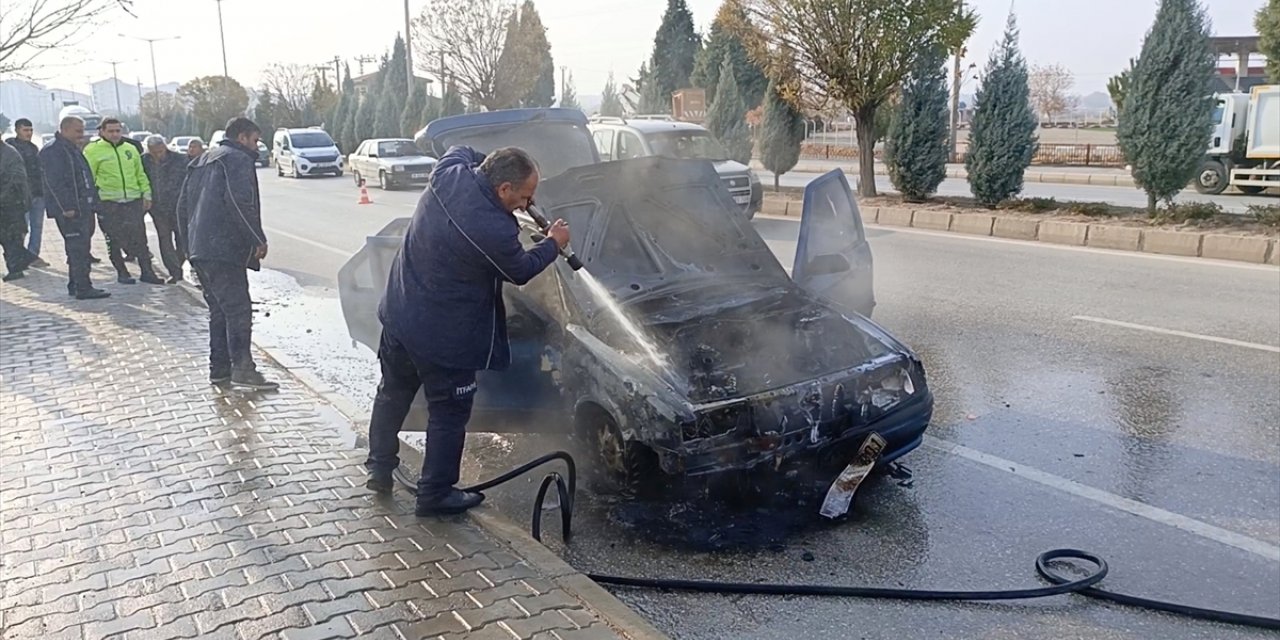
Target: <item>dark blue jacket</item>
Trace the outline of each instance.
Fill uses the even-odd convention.
[[[545,238],[526,253],[519,239],[519,225],[514,215],[503,208],[490,182],[477,168],[485,156],[468,147],[453,147],[436,163],[429,188],[422,195],[402,245],[393,262],[378,314],[384,328],[414,356],[443,367],[474,370],[507,368],[510,357],[502,292],[503,282],[524,285],[554,261],[559,251],[553,239]]]
[[[261,268],[256,255],[258,246],[268,244],[261,225],[260,197],[256,169],[257,151],[249,149],[232,140],[223,139],[218,146],[189,163],[186,181],[178,201],[178,230],[191,262],[220,262],[236,264],[255,270]]]
[[[57,133],[54,140],[39,151],[39,159],[43,175],[46,216],[51,219],[61,218],[65,211],[74,210],[78,216],[92,215],[97,199],[97,191],[90,167],[78,145]]]

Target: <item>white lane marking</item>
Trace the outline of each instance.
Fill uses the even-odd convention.
[[[1185,516],[1088,486],[1056,475],[929,435],[924,435],[924,444],[931,448],[958,456],[991,468],[1011,473],[1019,477],[1161,524],[1179,529],[1198,536],[1254,554],[1275,562],[1280,562],[1280,547]]]
[[[270,227],[264,227],[264,231],[273,235],[285,237],[346,258],[350,258],[356,252],[341,249],[334,247],[294,234]]]
[[[1280,354],[1280,347],[1213,336],[1132,323],[1089,316],[1073,316],[1073,319],[1078,320],[1167,335],[1205,341]]]
[[[1203,258],[1172,256],[1056,244],[1040,242],[964,234],[864,223],[865,228],[900,233],[922,235],[946,239],[1004,244],[1059,251],[1078,252],[1193,265],[1212,266],[1274,273],[1278,270],[1276,266]],[[754,218],[799,223],[799,217],[759,213]]]

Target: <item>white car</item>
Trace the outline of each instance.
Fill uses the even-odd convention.
[[[326,131],[318,127],[293,129],[281,128],[274,133],[272,148],[273,157],[277,170],[277,175],[283,177],[286,173],[295,178],[318,175],[332,175],[340,177],[344,174],[344,159],[336,144]]]
[[[188,150],[189,145],[194,141],[199,141],[203,146],[204,142],[199,136],[183,135],[172,137],[168,145],[170,151],[177,153],[185,154]]]

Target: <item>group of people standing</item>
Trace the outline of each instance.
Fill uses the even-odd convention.
[[[110,261],[119,284],[175,284],[182,280],[184,262],[190,262],[210,311],[210,382],[263,391],[279,387],[258,373],[251,354],[251,305],[246,269],[258,270],[267,253],[267,241],[262,230],[259,192],[255,167],[260,128],[247,118],[234,118],[225,126],[226,139],[206,153],[200,142],[193,142],[184,155],[169,151],[163,136],[148,136],[144,145],[123,135],[123,124],[113,117],[102,120],[96,140],[89,141],[82,118],[70,116],[63,119],[53,140],[40,149],[34,145],[32,123],[25,118],[15,121],[15,137],[0,145],[0,239],[6,263],[5,283],[21,279],[28,268],[48,266],[39,256],[44,218],[53,219],[64,240],[68,269],[67,293],[78,300],[107,298],[111,293],[95,287],[91,280],[92,263],[101,261],[91,254],[91,239],[100,223],[106,239]],[[156,273],[147,241],[145,215],[151,214],[167,279]],[[140,274],[135,278],[126,263],[136,261]]]

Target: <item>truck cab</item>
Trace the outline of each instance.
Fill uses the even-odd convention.
[[[1250,93],[1226,93],[1213,95],[1215,104],[1208,148],[1195,179],[1195,187],[1200,193],[1219,194],[1231,186],[1246,194],[1258,194],[1271,187],[1280,187],[1280,85],[1263,85],[1254,87]]]
[[[729,159],[722,145],[703,127],[693,123],[677,121],[669,116],[635,116],[626,118],[610,117],[593,117],[589,127],[601,158],[607,161],[659,156],[677,159],[700,159],[710,161],[737,205],[741,206],[749,220],[762,209],[763,189],[757,177],[747,166]]]

